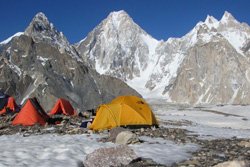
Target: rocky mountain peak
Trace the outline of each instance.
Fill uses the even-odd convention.
[[[226,24],[230,23],[231,22],[238,22],[231,13],[230,13],[226,11],[225,12],[220,21],[221,23]]]
[[[158,45],[158,41],[154,39],[144,31],[141,27],[136,24],[133,20],[126,12],[122,10],[122,11],[111,12],[91,33],[89,33],[87,37],[79,43],[78,43],[76,47],[80,55],[87,64],[91,67],[96,69],[99,73],[108,75],[112,75],[121,79],[126,80],[137,77],[143,75],[140,73],[146,69],[149,65],[148,61],[149,62],[157,61],[155,60],[149,61],[152,56],[154,55],[155,49]],[[136,61],[133,60],[136,56]]]
[[[212,28],[217,28],[219,21],[215,18],[213,16],[207,15],[206,19],[204,23],[211,29]]]
[[[197,104],[202,103],[245,103],[250,96],[246,98],[244,90],[249,88],[248,79],[244,78],[248,74],[240,74],[244,71],[248,70],[249,62],[245,62],[243,51],[249,53],[249,44],[246,39],[249,39],[249,26],[238,22],[229,12],[225,12],[221,20],[218,20],[212,16],[208,15],[205,20],[199,22],[191,31],[181,38],[172,38],[164,42],[159,42],[146,33],[140,26],[135,23],[125,11],[111,12],[106,19],[101,22],[76,48],[80,55],[89,66],[95,69],[101,74],[110,75],[121,79],[140,92],[144,97],[165,98],[169,101]],[[242,85],[242,89],[237,89]],[[221,62],[227,62],[225,65]],[[220,78],[227,78],[222,80]],[[217,90],[224,90],[220,92]]]
[[[205,20],[205,23],[209,23],[212,24],[218,22],[218,20],[212,16],[208,15],[207,16]]]
[[[114,27],[113,28],[118,30],[124,28],[124,26],[128,27],[129,26],[137,26],[136,23],[135,24],[133,20],[124,10],[120,10],[120,11],[111,12],[108,16],[104,21],[104,25],[107,25],[110,29],[110,27]]]
[[[44,13],[40,12],[39,13],[35,15],[28,27],[26,28],[25,33],[25,34],[30,35],[32,36],[36,34],[37,36],[37,33],[44,33],[53,30],[51,31],[55,31],[53,24],[50,23],[48,19],[45,15]]]
[[[110,18],[114,20],[115,21],[121,20],[126,18],[130,18],[131,20],[131,18],[128,14],[128,13],[123,10],[119,10],[121,11],[115,11],[110,13],[107,18]]]
[[[125,10],[119,10],[121,11],[117,11],[111,12],[108,16],[108,18],[120,19],[125,17],[129,17],[130,19],[130,17],[127,12],[123,11]]]
[[[47,23],[49,23],[48,19],[44,13],[40,12],[38,13],[34,16],[33,21],[37,21]]]
[[[71,56],[75,58],[79,61],[81,61],[81,60],[78,56],[77,52],[75,50],[70,44],[67,39],[61,31],[60,33],[48,19],[45,15],[44,13],[40,12],[36,14],[29,25],[26,29],[24,33],[25,33],[25,35],[32,37],[32,39],[36,42],[44,42],[49,44],[52,46],[57,48],[62,53],[68,52]]]
[[[33,19],[25,31],[25,33],[19,33],[2,42],[0,46],[0,88],[8,94],[14,96],[18,103],[21,104],[29,97],[37,97],[45,110],[50,110],[57,98],[64,98],[70,101],[76,109],[81,109],[78,111],[85,111],[88,109],[94,108],[102,103],[106,103],[118,95],[133,94],[139,96],[138,93],[120,80],[112,77],[99,75],[96,71],[85,66],[85,65],[79,57],[73,57],[78,56],[78,52],[69,43],[62,33],[58,31],[43,13],[38,13]]]

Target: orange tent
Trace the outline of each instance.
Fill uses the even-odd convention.
[[[36,124],[45,125],[49,118],[49,117],[42,108],[36,98],[31,98],[27,100],[25,104],[21,110],[16,116],[14,120],[12,121],[12,125],[16,125],[31,126]]]
[[[151,126],[158,125],[157,121],[150,107],[146,102],[146,101],[141,98],[134,96],[119,96],[111,101],[111,103],[107,104],[100,105],[100,106],[97,110],[96,116],[93,122],[90,127],[90,129],[95,130],[100,130],[109,129],[120,126],[132,126],[136,127]]]
[[[6,106],[3,106],[5,107],[1,110],[0,111],[0,115],[2,115],[6,113],[7,112],[7,108],[8,109],[13,112],[15,112],[19,110],[19,108],[16,103],[14,98],[12,97],[8,97],[8,101]]]
[[[51,111],[50,111],[49,115],[61,114],[68,115],[75,115],[76,113],[76,112],[73,108],[69,101],[66,100],[62,98],[58,99],[58,100]]]

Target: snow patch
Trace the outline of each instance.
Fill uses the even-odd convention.
[[[139,138],[145,142],[140,144],[130,145],[135,151],[139,156],[146,158],[151,158],[156,162],[160,164],[169,165],[173,164],[174,162],[178,162],[182,161],[191,157],[191,153],[189,152],[193,152],[195,151],[199,148],[197,145],[189,143],[185,144],[175,144],[174,142],[160,138],[152,138],[144,136]]]
[[[35,166],[39,167],[56,166],[54,167],[68,166],[77,167],[78,165],[77,163],[84,160],[87,154],[91,153],[95,150],[100,148],[104,148],[116,146],[117,145],[109,142],[105,143],[96,141],[102,136],[93,134],[89,135],[84,134],[80,135],[65,135],[49,134],[34,136],[24,137],[18,134],[15,135],[0,136],[0,141],[1,153],[0,160],[1,164],[5,164],[7,166],[15,166],[19,167],[24,166]],[[187,159],[191,157],[191,152],[195,151],[199,148],[197,145],[189,143],[185,144],[177,144],[171,141],[165,140],[161,138],[153,138],[142,136],[144,137],[139,138],[144,141],[144,143],[132,145],[129,145],[135,152],[139,156],[145,158],[151,158],[155,161],[162,164],[168,165]],[[51,127],[48,131],[53,129]]]
[[[160,41],[158,41],[150,36],[151,35],[146,34],[145,36],[145,34],[141,34],[141,37],[143,41],[147,44],[149,51],[149,55],[152,55],[152,57],[155,53],[156,47],[158,46],[159,42]]]
[[[35,74],[31,76],[31,77],[36,80],[29,86],[24,94],[24,96],[21,102],[22,105],[24,103],[26,99],[28,99],[33,92],[37,89],[40,84],[42,84],[46,85],[48,83],[46,82],[45,82],[42,75],[38,74]]]
[[[211,84],[206,90],[204,94],[201,95],[196,103],[197,104],[195,105],[200,104],[204,102],[203,99],[207,94],[211,88]],[[208,100],[210,96],[208,96],[207,100],[208,102]]]
[[[47,87],[43,88],[42,93],[44,96],[46,88]]]
[[[74,88],[74,84],[73,81],[70,81],[71,86]]]
[[[16,37],[20,36],[24,34],[23,32],[19,32],[17,33],[12,36],[1,42],[0,41],[0,45],[3,45],[8,43],[15,37]]]
[[[86,155],[92,152],[96,149],[104,147],[110,147],[115,145],[111,143],[100,143],[96,141],[97,136],[93,135],[89,136],[85,135],[55,135],[47,134],[44,135],[24,137],[20,135],[0,136],[0,140],[1,154],[0,158],[1,166],[10,166],[21,167],[26,166],[35,167],[33,166],[42,167],[46,167],[50,166],[57,167],[66,167],[70,166],[73,167],[77,167],[79,161],[83,161]]]
[[[233,138],[231,137],[244,138],[249,138],[250,134],[250,122],[243,119],[244,118],[250,121],[250,106],[237,106],[233,105],[217,106],[209,105],[211,106],[204,106],[200,108],[185,107],[179,110],[180,106],[166,103],[165,101],[156,99],[150,99],[149,102],[160,123],[160,126],[171,127],[168,125],[161,124],[162,123],[170,121],[190,121],[191,123],[190,125],[174,126],[175,128],[179,128],[186,129],[192,132],[192,134],[198,134],[199,138],[206,139]]]
[[[200,34],[200,37],[202,41],[206,43],[210,42],[213,38],[213,35],[215,35],[215,33],[208,33],[204,34]]]
[[[6,51],[9,55],[10,54],[11,48],[12,47],[8,47]]]
[[[10,58],[8,66],[16,73],[17,73],[19,77],[22,75],[22,70],[16,65],[12,62],[12,55],[10,55]],[[8,50],[10,48],[9,46]]]
[[[229,29],[229,30],[221,32],[221,33],[228,41],[236,50],[236,51],[242,55],[244,55],[243,51],[240,49],[243,47],[247,37],[250,38],[250,36],[249,35],[245,33],[240,31],[236,31],[233,29]]]
[[[237,96],[239,91],[239,88],[236,89],[236,91],[235,89],[232,97],[229,101],[229,104],[232,104]]]
[[[157,85],[156,88],[162,88],[162,90],[166,86],[170,84],[170,80],[175,77],[177,76],[177,71],[184,59],[185,55],[182,53],[177,53],[173,55],[173,61],[172,61],[165,67],[164,71],[167,71],[168,73],[167,75],[162,82]],[[162,91],[163,93],[163,90]]]
[[[9,67],[17,74],[18,74],[19,78],[21,76],[22,72],[20,68],[16,65],[12,63],[8,64]]]
[[[106,73],[107,71],[107,69],[106,71],[102,65],[103,63],[98,59],[97,61],[96,59],[95,67],[96,71],[100,74],[101,74],[101,75]]]
[[[47,61],[50,59],[48,58],[44,58],[40,56],[37,56],[37,60],[40,60],[42,65],[45,66]]]
[[[148,80],[150,75],[155,73],[157,74],[162,71],[160,67],[159,68],[159,62],[156,67],[156,64],[151,64],[142,74],[140,78],[135,78],[127,82],[127,84],[135,89],[141,94],[142,94],[144,98],[162,98],[166,99],[167,98],[166,95],[161,94],[163,93],[166,86],[170,84],[171,79],[177,76],[177,71],[181,64],[184,59],[185,55],[181,53],[177,53],[173,54],[173,60],[166,66],[165,66],[163,70],[166,74],[161,81],[157,83],[156,87],[152,90],[145,88],[145,84],[146,84]]]

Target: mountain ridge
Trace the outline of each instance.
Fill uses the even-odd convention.
[[[85,65],[81,59],[79,59],[78,54],[74,47],[70,45],[66,38],[62,33],[58,31],[43,13],[38,13],[32,20],[24,32],[16,35],[4,42],[0,46],[0,87],[2,91],[12,96],[14,96],[18,103],[23,104],[28,97],[37,97],[46,111],[52,108],[52,107],[58,98],[64,98],[69,100],[78,111],[95,108],[100,104],[108,102],[117,96],[128,94],[140,96],[136,91],[120,80],[110,76],[100,75],[93,69],[91,69]]]
[[[170,38],[165,41],[159,41],[150,36],[131,19],[130,18],[124,21],[127,25],[123,27],[114,28],[114,25],[108,23],[112,20],[110,17],[115,15],[115,18],[119,18],[119,12],[113,12],[88,34],[80,44],[76,48],[85,62],[89,63],[89,66],[95,69],[100,73],[118,77],[140,92],[144,97],[151,98],[165,98],[169,101],[173,102],[188,103],[194,104],[199,103],[208,102],[207,100],[203,101],[199,100],[204,92],[200,92],[201,94],[194,99],[192,95],[188,95],[184,98],[193,100],[174,99],[176,92],[172,94],[170,90],[178,88],[174,87],[174,86],[178,77],[183,61],[189,57],[189,51],[194,47],[200,47],[209,43],[219,42],[218,44],[226,43],[225,48],[231,48],[230,45],[236,50],[235,55],[246,57],[242,49],[250,38],[250,29],[247,24],[238,22],[227,10],[219,21],[213,17],[208,15],[206,19],[197,23],[187,34],[180,38]],[[227,100],[218,100],[218,103],[241,103],[241,101]],[[129,40],[129,44],[125,43]],[[210,50],[214,48],[206,48]],[[230,94],[226,96],[234,96]],[[212,103],[216,103],[215,99]],[[114,36],[107,36],[110,34]],[[146,39],[142,37],[149,37]],[[120,22],[118,25],[122,25]],[[214,47],[212,44],[210,47]],[[129,65],[129,71],[127,68]],[[108,43],[109,45],[105,47]]]
[[[42,25],[35,26],[31,23],[25,31],[25,33],[31,35],[34,40],[40,41],[45,40],[53,46],[59,49],[61,53],[67,53],[77,60],[101,74],[112,76],[122,80],[135,89],[146,98],[164,98],[170,102],[198,104],[203,103],[224,103],[235,104],[248,103],[249,95],[248,91],[243,89],[248,89],[249,81],[249,69],[246,67],[249,65],[250,31],[248,24],[238,22],[229,12],[225,11],[224,15],[218,20],[212,16],[208,15],[205,20],[199,22],[185,35],[179,38],[169,38],[164,41],[157,40],[150,35],[137,24],[133,20],[124,10],[112,12],[82,40],[75,44],[70,45],[66,38],[62,33],[54,32],[55,36],[45,33],[46,38],[39,39],[40,31],[36,34],[32,30],[39,27],[53,29],[53,25],[41,26]],[[219,78],[223,78],[223,74],[230,77],[226,79],[228,83],[224,83],[230,93],[221,92],[220,94],[212,93],[216,90],[207,90],[211,87],[217,90],[223,89],[222,81],[218,83],[210,77],[217,75],[213,69],[217,64],[222,67],[218,69],[220,74]],[[187,63],[188,65],[185,69],[191,69],[195,66],[197,71],[201,70],[208,74],[210,78],[206,79],[198,73],[193,77],[182,76],[187,79],[184,81],[179,80],[180,75],[194,75],[195,72],[187,73],[183,71],[183,67]],[[239,70],[234,71],[228,66],[210,60],[205,57],[205,52],[209,58],[209,53],[214,54],[210,57],[223,62],[233,58],[232,66],[240,66]],[[33,21],[39,18],[46,23],[46,16],[39,12]],[[211,50],[218,49],[218,45],[231,51],[229,53],[224,51],[216,52]],[[202,63],[197,65],[187,62],[188,59],[197,61],[198,57]],[[211,94],[216,94],[213,100],[209,99],[205,99],[205,94]],[[233,88],[235,84],[241,87],[238,91],[238,96]],[[210,85],[204,85],[205,81],[209,81]],[[241,82],[236,84],[234,80],[240,80]],[[200,47],[204,49],[203,53],[200,51]],[[231,71],[235,75],[228,75]],[[200,93],[195,92],[197,87]],[[210,68],[206,62],[210,62]],[[216,84],[222,85],[216,88]],[[183,90],[184,87],[190,91]],[[199,52],[198,56],[195,52]],[[195,55],[196,58],[191,58]],[[220,73],[221,70],[225,72]],[[242,76],[238,75],[240,72]],[[177,98],[177,96],[184,98]]]

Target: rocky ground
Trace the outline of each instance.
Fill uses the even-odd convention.
[[[156,128],[152,128],[130,129],[130,131],[138,136],[148,136],[154,138],[161,138],[173,141],[178,144],[189,143],[194,143],[199,145],[200,149],[196,152],[192,153],[192,157],[188,160],[170,165],[176,167],[187,166],[192,167],[209,166],[213,166],[220,163],[228,161],[237,160],[242,160],[246,162],[250,162],[250,138],[242,139],[237,138],[225,139],[207,140],[203,139],[199,139],[197,135],[190,134],[187,130],[178,128],[162,128],[164,127]],[[23,135],[25,137],[32,135],[39,135],[43,134],[54,133],[62,135],[69,134],[79,134],[94,133],[86,128],[80,128],[81,122],[85,119],[80,117],[69,117],[63,116],[61,124],[55,125],[47,125],[43,127],[38,126],[38,125],[30,127],[17,126],[13,126],[9,123],[14,116],[6,116],[4,117],[0,117],[0,135],[10,135],[18,133]],[[165,165],[158,164],[150,159],[138,158],[131,162],[126,166],[130,167],[151,166],[163,166]],[[114,142],[115,137],[118,133],[116,131],[112,137],[111,132],[105,131],[104,133],[110,134],[108,138],[104,138],[99,141],[101,142],[105,142],[109,141]],[[190,121],[182,122],[168,122],[165,124],[174,125],[187,125],[192,123]]]
[[[188,135],[187,131],[183,129],[173,128],[158,128],[154,130],[150,129],[144,129],[143,131],[137,130],[134,132],[140,136],[160,137],[167,140],[171,140],[177,143],[185,143],[189,142],[194,143],[200,145],[200,149],[192,154],[192,158],[188,160],[171,165],[174,167],[188,166],[192,167],[209,166],[213,166],[220,163],[227,161],[238,160],[250,161],[250,138],[246,139],[239,139],[235,138],[229,139],[204,140],[200,140],[194,135]],[[157,165],[158,164],[152,164]]]
[[[86,120],[86,118],[80,117],[74,117],[62,116],[55,119],[61,119],[61,123],[56,125],[48,124],[44,126],[35,125],[33,126],[26,126],[28,127],[22,126],[15,126],[11,125],[11,120],[15,117],[11,116],[3,116],[5,117],[0,117],[0,136],[3,135],[10,135],[18,133],[22,134],[23,136],[36,135],[40,135],[45,134],[54,133],[62,135],[69,134],[73,135],[74,134],[81,134],[88,133],[88,129],[84,128],[80,128],[81,123],[85,120]]]

